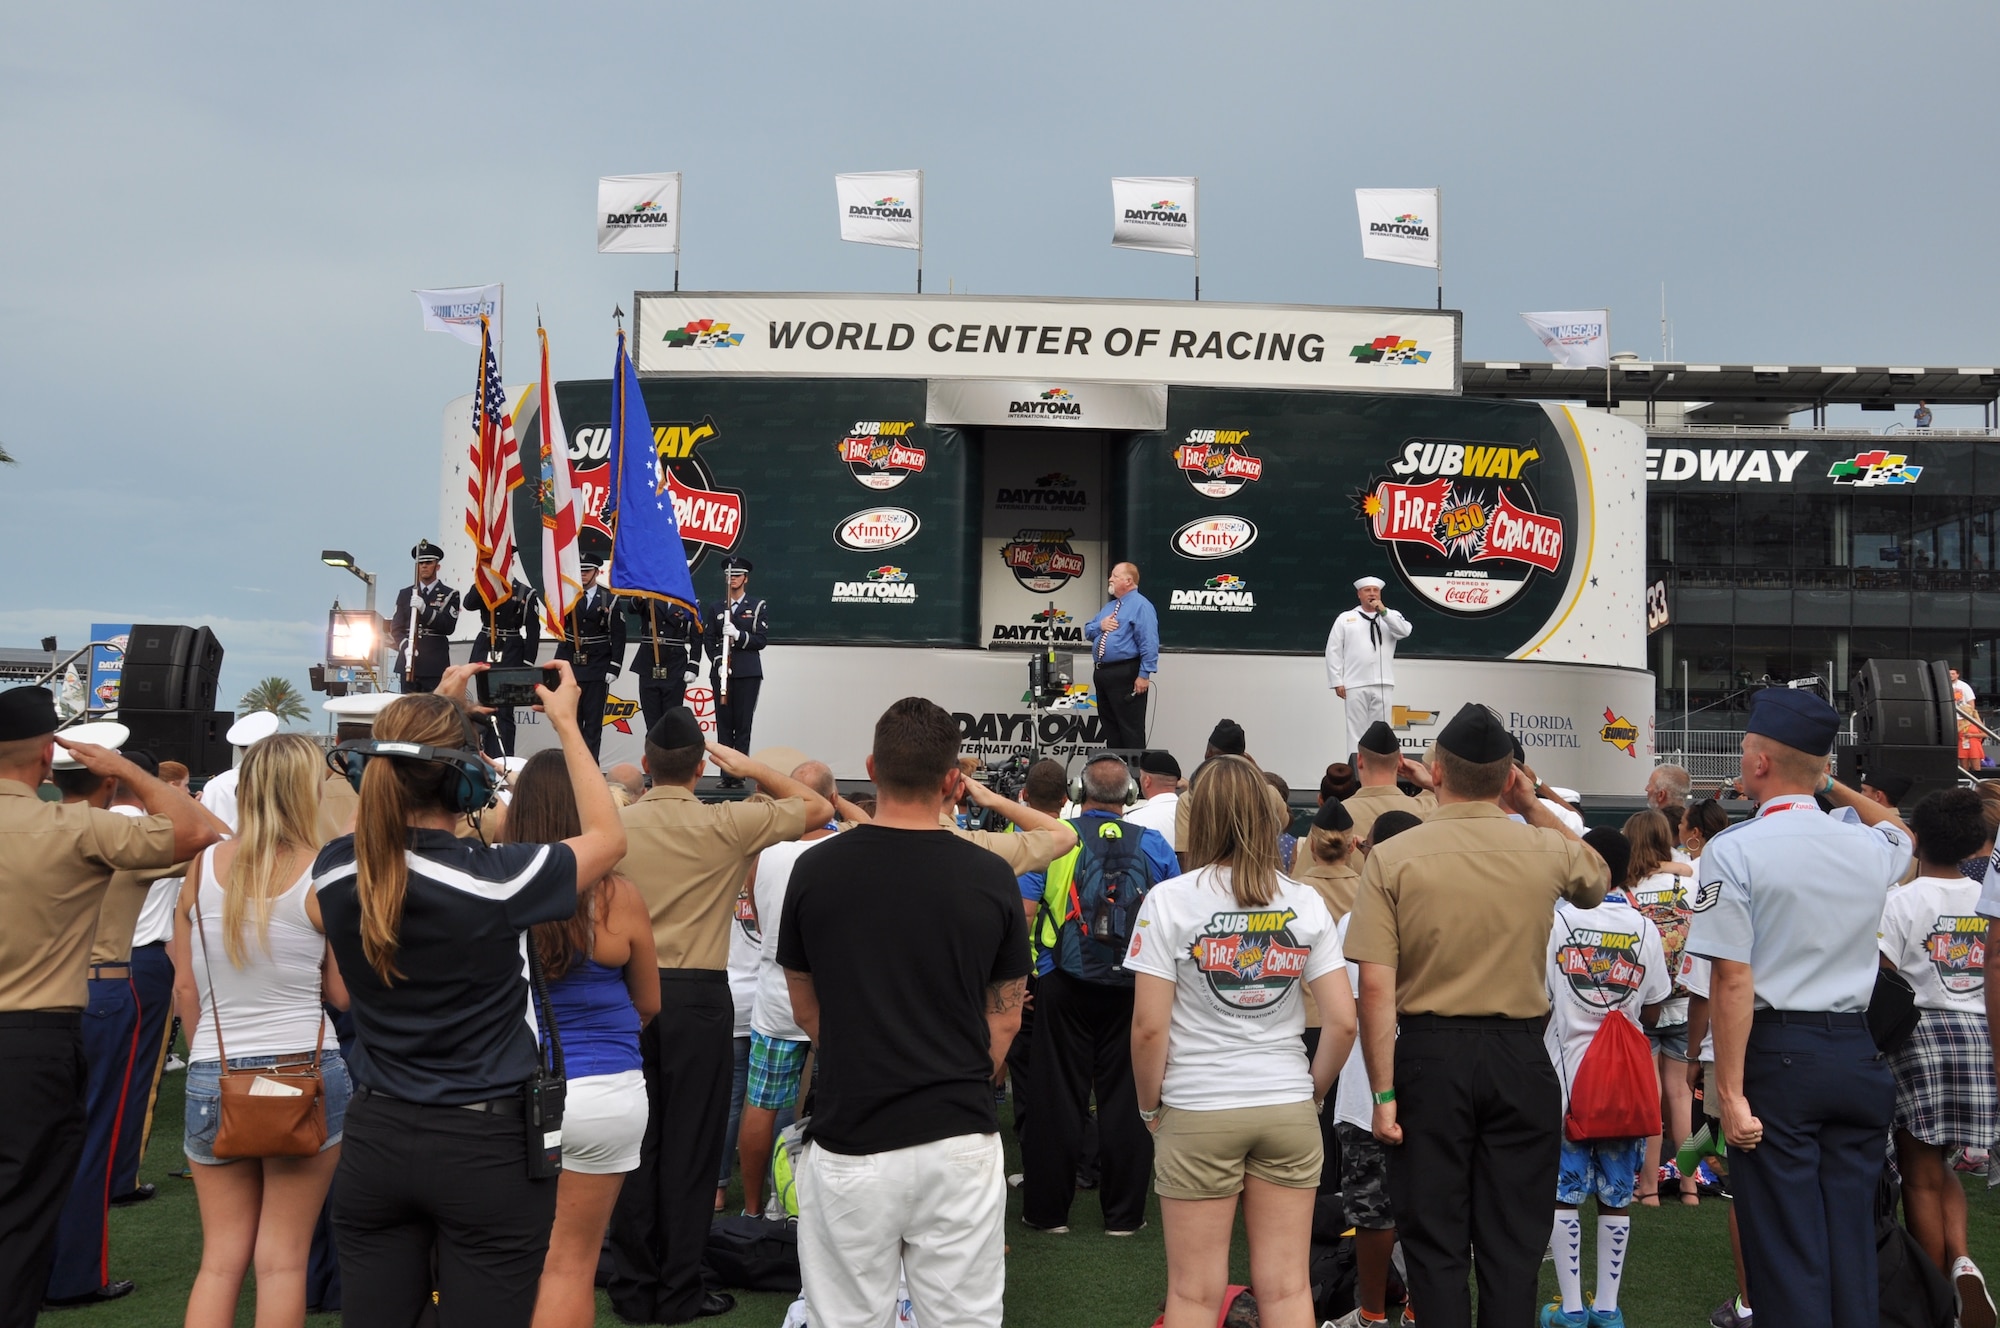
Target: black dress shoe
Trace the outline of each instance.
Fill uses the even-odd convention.
[[[109,1199],[109,1206],[113,1208],[127,1207],[148,1201],[154,1198],[156,1193],[156,1186],[151,1183],[144,1183],[127,1193]]]
[[[727,1292],[707,1292],[698,1310],[697,1318],[713,1317],[728,1314],[736,1308],[735,1298]]]
[[[76,1296],[57,1298],[46,1298],[43,1303],[43,1310],[57,1310],[90,1306],[120,1299],[135,1291],[135,1283],[130,1280],[118,1280],[84,1294]]]

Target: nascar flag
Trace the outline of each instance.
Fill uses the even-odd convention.
[[[474,572],[476,587],[489,610],[511,599],[514,551],[509,514],[509,493],[523,483],[519,454],[486,319],[481,317],[481,370],[473,408],[474,438],[470,448],[469,499],[465,527],[475,550]]]
[[[600,177],[598,185],[598,251],[624,253],[679,253],[681,173],[665,173]]]
[[[837,174],[835,178],[841,240],[845,241],[922,250],[922,170]]]
[[[1583,310],[1525,313],[1519,315],[1550,353],[1555,363],[1567,368],[1609,368],[1608,310]]]
[[[533,438],[541,464],[538,505],[542,530],[543,622],[552,638],[566,638],[565,618],[582,591],[578,543],[579,521],[574,496],[566,433],[561,423],[550,367],[546,332],[537,326],[541,358],[539,379],[534,389],[536,414]]]
[[[1197,213],[1198,177],[1116,177],[1111,180],[1114,210],[1112,246],[1191,256],[1199,255]]]
[[[417,290],[424,331],[443,332],[473,346],[482,345],[482,322],[490,320],[493,327],[499,329],[494,338],[500,341],[504,335],[504,284]]]
[[[1435,268],[1440,267],[1438,217],[1439,213],[1439,191],[1434,188],[1420,189],[1356,189],[1356,196],[1364,259]]]
[[[690,575],[668,471],[660,461],[635,367],[627,352],[625,333],[620,329],[613,379],[612,434],[609,452],[610,488],[604,502],[602,520],[611,533],[612,547],[605,573],[606,584],[613,592],[677,604],[699,618],[698,603]]]

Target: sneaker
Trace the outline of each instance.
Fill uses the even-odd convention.
[[[1621,1308],[1608,1311],[1599,1311],[1593,1305],[1588,1314],[1589,1328],[1626,1328]]]
[[[1958,1323],[1964,1328],[1996,1328],[1996,1309],[1980,1270],[1969,1258],[1962,1256],[1952,1262],[1951,1278],[1959,1303]]]
[[[1133,1236],[1140,1230],[1144,1229],[1148,1224],[1144,1219],[1136,1227],[1125,1229],[1113,1229],[1107,1228],[1105,1232],[1106,1236],[1114,1238],[1121,1238]]]
[[[1372,1320],[1363,1317],[1361,1308],[1357,1305],[1353,1310],[1337,1319],[1326,1321],[1320,1328],[1394,1328],[1393,1316]]]
[[[164,1072],[173,1072],[185,1069],[187,1063],[176,1055],[170,1054],[164,1066]]]
[[[1006,1176],[1006,1184],[1011,1188],[1019,1188],[1024,1182],[1024,1173],[1012,1173]]]
[[[1055,1235],[1068,1234],[1071,1229],[1066,1225],[1061,1225],[1045,1227],[1039,1226],[1023,1218],[1022,1225],[1030,1229],[1047,1234]]]
[[[1697,1167],[1694,1174],[1697,1184],[1697,1193],[1703,1197],[1730,1198],[1726,1180],[1704,1160]]]
[[[1966,1174],[1987,1175],[1991,1156],[1990,1150],[1975,1148],[1962,1148],[1954,1151],[1951,1160],[1953,1170]]]
[[[1712,1311],[1708,1319],[1711,1328],[1753,1328],[1753,1311],[1749,1310],[1738,1311],[1737,1297],[1733,1296],[1723,1302]]]
[[[1587,1309],[1570,1312],[1563,1310],[1560,1301],[1553,1301],[1541,1308],[1538,1323],[1541,1328],[1588,1328],[1591,1317]]]

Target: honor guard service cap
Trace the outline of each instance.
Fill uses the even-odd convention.
[[[1391,726],[1384,720],[1375,720],[1361,737],[1358,743],[1359,749],[1378,755],[1400,755],[1400,745]]]
[[[1312,825],[1318,829],[1333,831],[1345,831],[1353,828],[1353,820],[1340,801],[1329,799],[1318,810],[1313,819]]]
[[[418,562],[430,561],[435,562],[441,560],[443,555],[442,548],[427,540],[420,540],[411,550],[411,558]]]
[[[60,734],[65,740],[91,744],[113,750],[119,750],[129,738],[130,731],[125,725],[111,721],[99,721],[71,726]],[[58,743],[52,763],[55,769],[80,769],[82,763]]]
[[[1169,751],[1154,749],[1143,750],[1139,759],[1139,768],[1142,773],[1179,779],[1183,772],[1177,760]]]
[[[55,732],[58,722],[53,692],[45,687],[19,687],[0,691],[0,743],[47,736]]]
[[[1380,578],[1373,576],[1364,576],[1353,583],[1355,589],[1375,588],[1379,589],[1384,588],[1386,583]]]
[[[1208,744],[1219,753],[1233,755],[1244,755],[1247,747],[1247,739],[1244,729],[1232,719],[1223,718],[1216,724],[1209,737]]]
[[[646,734],[646,743],[668,751],[706,744],[699,722],[692,711],[683,705],[669,709],[659,722]]]
[[[277,715],[269,711],[255,711],[236,721],[226,733],[226,739],[231,746],[246,748],[276,733],[282,725]]]
[[[344,696],[328,698],[321,707],[327,712],[336,716],[343,723],[372,723],[378,714],[397,698],[398,694],[385,692],[353,693]]]
[[[579,567],[585,569],[601,569],[610,556],[611,544],[609,537],[602,532],[594,529],[587,529],[579,533],[577,543]]]
[[[1831,754],[1840,723],[1838,713],[1823,699],[1812,692],[1787,688],[1764,688],[1753,696],[1745,731],[1766,737],[1785,746],[1820,757]]]
[[[1485,764],[1513,757],[1519,749],[1515,740],[1491,709],[1479,703],[1466,703],[1438,735],[1437,746],[1470,763]]]
[[[750,559],[738,556],[732,556],[724,560],[723,569],[726,575],[747,575],[754,570],[754,566]]]

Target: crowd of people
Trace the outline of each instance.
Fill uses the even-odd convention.
[[[763,761],[706,738],[690,710],[669,706],[647,734],[642,767],[601,770],[584,736],[572,667],[538,693],[558,745],[507,771],[481,754],[466,665],[342,728],[332,753],[302,735],[248,733],[236,770],[193,800],[181,772],[60,732],[46,690],[0,692],[0,1058],[15,1093],[0,1126],[0,1328],[118,1296],[104,1212],[132,1194],[156,1067],[86,1038],[83,1014],[124,1010],[130,1050],[167,1042],[146,1032],[137,948],[153,947],[187,1046],[184,1141],[203,1233],[186,1323],[230,1324],[252,1271],[260,1325],[338,1304],[347,1323],[592,1324],[598,1285],[627,1322],[682,1323],[733,1309],[706,1256],[739,1169],[744,1218],[794,1222],[803,1295],[788,1324],[881,1325],[906,1308],[926,1328],[1002,1321],[1009,1186],[1021,1188],[1019,1240],[1069,1237],[1079,1185],[1096,1188],[1105,1237],[1137,1235],[1156,1199],[1167,1264],[1163,1328],[1209,1328],[1230,1300],[1230,1238],[1241,1209],[1258,1321],[1276,1328],[1470,1325],[1620,1328],[1634,1207],[1729,1196],[1737,1288],[1711,1322],[1872,1326],[1878,1301],[1877,1214],[1900,1204],[1914,1256],[1966,1328],[1995,1328],[1994,1306],[1968,1249],[1962,1171],[1985,1168],[1999,1125],[1983,965],[1998,798],[1965,788],[1911,800],[1891,781],[1848,789],[1825,772],[1838,717],[1808,692],[1760,693],[1742,739],[1746,822],[1663,765],[1624,824],[1587,830],[1574,798],[1541,782],[1494,711],[1468,704],[1417,762],[1378,719],[1327,772],[1299,835],[1284,781],[1257,765],[1242,726],[1222,719],[1192,770],[1166,751],[1031,765],[1018,803],[973,777],[949,713],[911,696],[876,721],[863,799],[803,752]],[[1352,1240],[1353,1284],[1331,1308],[1321,1249],[1327,1214]],[[999,1130],[1008,1100],[1022,1171],[1008,1176]],[[711,767],[750,796],[697,797]],[[1584,1209],[1594,1209],[1595,1281],[1584,1285]],[[1543,1261],[1553,1259],[1558,1298],[1540,1303]]]

